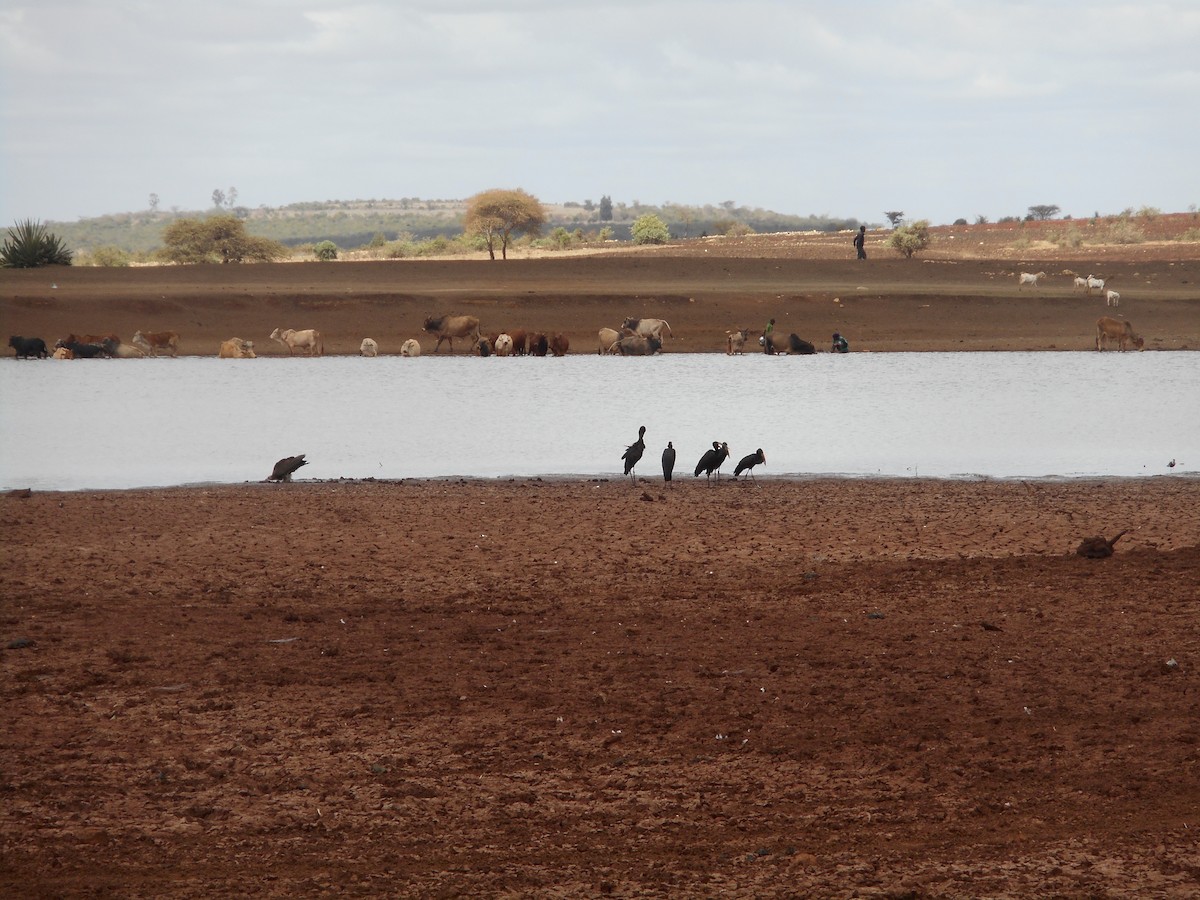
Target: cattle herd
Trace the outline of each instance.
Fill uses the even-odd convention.
[[[571,344],[566,334],[533,332],[522,329],[484,333],[476,316],[445,315],[425,318],[422,331],[436,340],[432,353],[439,353],[444,342],[452,355],[456,338],[473,356],[566,356]],[[116,334],[70,334],[56,341],[52,349],[39,337],[10,336],[8,344],[18,359],[47,358],[64,359],[178,357],[181,337],[176,331],[136,331],[127,344]],[[617,328],[603,327],[598,330],[597,354],[646,357],[660,352],[674,333],[665,319],[628,317]],[[268,337],[286,350],[288,355],[323,356],[326,350],[322,333],[315,329],[275,328]],[[1135,334],[1130,321],[1106,316],[1097,320],[1095,350],[1105,349],[1111,340],[1122,352],[1130,347],[1144,349],[1144,339]],[[758,344],[767,355],[809,355],[817,352],[815,345],[793,333],[785,335],[770,327],[759,335]],[[1118,307],[1121,294],[1106,288],[1106,279],[1090,275],[1083,277],[1067,272],[1076,290],[1099,293],[1110,307]],[[254,342],[235,337],[222,342],[216,352],[220,359],[256,359]],[[752,332],[744,328],[725,332],[725,352],[729,355],[741,355]],[[1018,273],[1018,288],[1039,288],[1046,272]],[[421,357],[422,347],[416,338],[405,339],[399,348],[400,357]],[[367,358],[382,355],[378,342],[369,336],[361,340],[359,354]],[[847,352],[847,342],[835,333],[833,351]]]

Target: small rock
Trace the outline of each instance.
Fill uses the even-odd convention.
[[[33,639],[21,637],[8,642],[7,649],[13,650],[24,649],[35,645],[35,641]]]

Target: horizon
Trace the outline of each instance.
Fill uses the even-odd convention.
[[[519,187],[540,198],[622,198],[627,203],[740,206],[790,215],[881,221],[888,208],[937,223],[1023,215],[1031,205],[1056,205],[1073,219],[1130,208],[1187,209],[1200,201],[1200,184],[1188,184],[1200,122],[1180,113],[1200,100],[1200,5],[1069,0],[1042,3],[983,0],[965,7],[947,0],[864,0],[848,9],[757,0],[731,8],[706,0],[616,0],[638,19],[632,31],[625,16],[534,0],[499,10],[473,0],[447,0],[433,9],[379,2],[224,0],[153,7],[117,0],[101,9],[81,0],[16,1],[0,13],[0,224],[24,220],[70,222],[143,209],[157,193],[161,207],[204,210],[213,191],[237,186],[241,206],[280,208],[303,196],[471,196],[484,189]]]

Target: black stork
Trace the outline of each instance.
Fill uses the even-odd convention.
[[[706,473],[706,479],[710,479],[715,471],[719,482],[719,468],[729,456],[729,449],[727,443],[714,441],[712,449],[706,451],[697,464],[694,474],[697,478],[702,471]]]
[[[633,474],[633,470],[637,463],[641,458],[645,450],[644,435],[646,431],[646,427],[642,425],[639,429],[639,436],[636,442],[628,446],[621,457],[625,461],[624,474],[629,475],[636,483],[636,475]]]
[[[667,446],[662,453],[662,464],[664,481],[668,482],[672,481],[673,474],[676,458],[676,452],[673,446],[673,443],[669,441]]]
[[[744,470],[753,478],[753,467],[766,462],[765,452],[760,448],[753,453],[747,455],[740,460],[735,468],[734,477],[738,477]]]
[[[293,473],[303,466],[308,464],[304,453],[281,459],[276,463],[270,476],[269,475],[267,481],[284,482],[291,482]]]

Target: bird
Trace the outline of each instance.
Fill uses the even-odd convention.
[[[760,448],[754,452],[744,457],[739,461],[735,469],[734,476],[735,478],[745,471],[753,478],[753,467],[766,461],[765,455],[762,449]]]
[[[672,481],[673,473],[676,457],[676,452],[673,446],[673,443],[669,441],[667,446],[662,453],[662,464],[664,481],[668,482]]]
[[[308,464],[304,454],[282,458],[276,463],[271,474],[267,480],[278,482],[291,482],[293,473],[303,466]]]
[[[1173,458],[1168,462],[1167,466],[1170,468],[1174,468],[1176,466],[1176,462],[1175,458]]]
[[[639,436],[636,442],[628,446],[621,457],[625,461],[624,474],[629,475],[635,482],[637,477],[633,474],[633,470],[645,451],[644,435],[646,431],[646,427],[642,425],[639,429]]]
[[[717,471],[717,478],[719,482],[719,468],[729,456],[729,449],[727,443],[714,441],[712,449],[706,451],[698,462],[693,474],[698,477],[701,472],[705,472],[707,478],[711,478],[713,473]]]
[[[1076,554],[1082,557],[1095,559],[1113,557],[1115,543],[1130,530],[1124,529],[1111,539],[1106,539],[1102,536],[1096,536],[1084,539],[1076,549]]]

